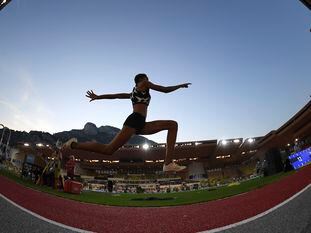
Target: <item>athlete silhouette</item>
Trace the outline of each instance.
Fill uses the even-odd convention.
[[[72,138],[63,145],[63,148],[69,148],[95,152],[107,155],[111,155],[121,147],[135,134],[147,135],[154,134],[161,131],[168,130],[167,137],[166,154],[163,167],[163,172],[171,172],[169,171],[177,172],[185,169],[187,166],[180,166],[172,161],[176,140],[178,125],[176,121],[172,120],[159,120],[148,122],[146,122],[147,111],[151,98],[150,93],[150,89],[156,91],[166,93],[172,92],[181,88],[187,88],[192,83],[186,83],[174,86],[163,86],[154,84],[150,82],[146,74],[141,73],[136,75],[134,80],[135,82],[135,86],[131,93],[106,94],[100,95],[95,94],[92,90],[87,92],[86,97],[90,98],[90,102],[95,100],[106,99],[131,99],[133,108],[133,113],[129,115],[125,121],[122,129],[109,144],[102,144],[94,142],[88,142],[78,143],[76,138]]]

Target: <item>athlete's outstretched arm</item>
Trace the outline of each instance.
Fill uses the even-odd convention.
[[[165,93],[169,93],[174,91],[180,88],[188,88],[189,85],[191,85],[191,83],[186,83],[174,86],[163,86],[155,84],[151,83],[153,82],[147,81],[142,85],[146,88],[149,88],[153,90]]]
[[[87,93],[86,97],[90,98],[90,102],[94,100],[105,99],[129,99],[131,97],[131,93],[125,93],[111,94],[107,94],[99,95],[95,94],[91,89],[91,91],[87,91]]]

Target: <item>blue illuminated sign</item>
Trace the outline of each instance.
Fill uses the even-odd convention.
[[[291,155],[289,157],[291,165],[295,168],[293,169],[297,169],[310,163],[311,163],[311,147],[308,148],[304,150]]]

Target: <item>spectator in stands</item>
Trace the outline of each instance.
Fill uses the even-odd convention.
[[[65,166],[66,168],[67,174],[67,178],[69,178],[73,180],[74,178],[75,161],[75,157],[72,155],[71,155]]]
[[[261,174],[262,170],[262,162],[258,159],[256,163],[256,173],[257,175]]]
[[[301,146],[300,143],[301,142],[296,141],[294,147],[294,152],[298,152],[302,149],[301,148],[300,146]]]
[[[55,157],[54,162],[55,160],[54,167],[55,165],[54,174],[54,188],[57,189],[62,189],[63,187],[63,178],[61,174],[61,168],[62,154],[60,150],[58,148],[55,152]]]
[[[290,171],[294,169],[290,162],[289,158],[288,157],[285,161],[284,166],[284,172],[286,172]]]

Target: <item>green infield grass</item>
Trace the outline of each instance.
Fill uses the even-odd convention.
[[[151,207],[170,206],[184,205],[203,202],[207,202],[213,200],[225,198],[247,192],[264,186],[272,183],[294,173],[295,171],[284,173],[283,172],[272,176],[257,178],[243,182],[237,185],[228,186],[216,188],[216,187],[209,190],[202,190],[166,193],[148,194],[133,194],[123,193],[119,194],[105,193],[101,193],[90,191],[84,191],[79,195],[66,193],[44,186],[37,185],[28,180],[25,180],[6,170],[0,168],[0,175],[8,178],[20,184],[29,188],[57,196],[82,202],[106,205],[119,206]]]

